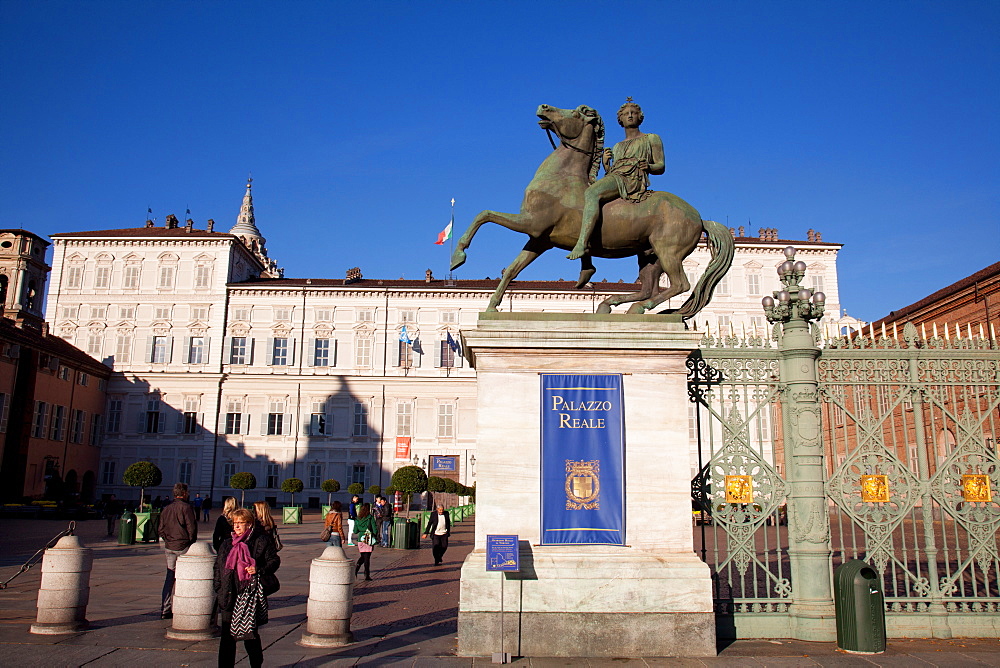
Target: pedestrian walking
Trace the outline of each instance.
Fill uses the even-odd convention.
[[[235,665],[237,640],[242,640],[252,668],[263,666],[263,651],[258,630],[260,626],[267,623],[267,597],[278,590],[279,585],[275,574],[281,563],[273,543],[255,522],[254,513],[246,509],[236,509],[231,514],[233,532],[223,542],[217,555],[214,572],[214,586],[220,614],[220,642],[218,656],[218,666],[227,668]]]
[[[375,518],[377,527],[377,535],[376,546],[389,547],[389,529],[391,525],[392,511],[384,496],[378,495],[375,501],[375,505],[373,509],[373,514]]]
[[[203,502],[203,500],[200,493],[196,493],[195,497],[192,502],[193,507],[195,508],[196,516],[200,518]]]
[[[361,503],[361,497],[358,495],[353,495],[348,507],[348,524],[347,545],[351,546],[355,545],[355,541],[357,513],[358,508]]]
[[[271,539],[275,546],[276,551],[280,551],[283,546],[279,535],[278,534],[278,529],[271,515],[271,510],[266,501],[256,501],[253,506],[253,510],[258,524],[266,535]]]
[[[202,504],[202,508],[203,516],[202,521],[207,523],[210,518],[209,514],[213,504],[211,496],[206,496]]]
[[[233,512],[238,509],[238,505],[234,497],[224,497],[223,504],[223,511],[217,519],[213,534],[213,546],[217,553],[222,544],[232,531],[231,526],[230,517]]]
[[[110,537],[114,536],[115,530],[115,525],[122,512],[122,507],[121,503],[117,501],[115,494],[111,494],[106,502],[104,506],[104,514],[107,524],[107,536]]]
[[[329,546],[343,546],[345,539],[342,514],[342,505],[340,501],[334,501],[332,505],[331,511],[327,513],[325,520],[325,528],[330,530]]]
[[[357,512],[357,518],[355,522],[355,530],[358,536],[359,558],[356,567],[355,574],[357,575],[363,566],[365,571],[365,580],[370,581],[370,560],[377,538],[377,527],[369,503],[362,503]]]
[[[423,535],[424,538],[431,537],[432,545],[432,553],[434,560],[434,565],[437,566],[441,564],[445,553],[448,547],[448,539],[450,535],[451,522],[450,517],[445,511],[443,505],[438,505],[435,513],[431,514],[427,526]]]
[[[184,554],[197,539],[198,527],[198,518],[188,499],[188,486],[184,483],[176,483],[173,488],[174,501],[164,508],[159,517],[158,534],[164,541],[164,550],[167,566],[167,571],[162,591],[161,610],[161,619],[172,619],[172,607],[176,562],[178,557]]]

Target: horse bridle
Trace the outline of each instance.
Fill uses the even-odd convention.
[[[560,136],[560,144],[565,147],[589,156],[592,161],[597,152],[597,149],[589,151],[585,150],[571,144]],[[557,148],[552,137],[552,130],[549,128],[544,128],[548,139],[554,151]]]

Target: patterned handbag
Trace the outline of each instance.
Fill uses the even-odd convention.
[[[237,595],[230,625],[230,634],[237,640],[255,639],[258,627],[268,622],[268,606],[259,577],[255,574],[250,581]]]

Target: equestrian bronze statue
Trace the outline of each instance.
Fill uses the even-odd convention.
[[[601,205],[599,214],[588,230],[581,229],[588,188],[595,184],[602,161],[609,171],[604,149],[604,123],[596,110],[584,105],[569,110],[540,105],[537,111],[540,127],[557,135],[560,143],[542,163],[526,189],[520,213],[510,214],[486,210],[479,213],[458,241],[451,262],[452,270],[463,264],[475,233],[487,221],[530,236],[528,241],[504,273],[486,311],[496,311],[511,281],[538,256],[554,247],[576,251],[584,249],[577,288],[583,287],[595,271],[591,257],[610,258],[637,257],[639,268],[640,292],[608,298],[599,305],[597,313],[610,313],[613,306],[634,302],[627,312],[640,314],[691,288],[681,263],[694,251],[703,233],[707,236],[712,259],[688,299],[677,309],[662,311],[689,319],[708,304],[712,291],[732,265],[735,244],[729,229],[713,221],[703,221],[697,211],[681,198],[667,192],[651,191],[641,197],[610,197],[596,193]],[[658,279],[665,273],[670,285],[661,290]],[[641,110],[634,124],[635,129],[641,121]]]

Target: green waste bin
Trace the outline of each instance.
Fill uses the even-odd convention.
[[[138,542],[155,542],[159,540],[158,529],[158,523],[161,510],[151,510],[144,512],[139,512],[135,513],[135,540]]]
[[[135,514],[126,509],[121,516],[119,522],[118,545],[133,545],[136,541],[136,519]]]
[[[302,508],[299,506],[287,506],[282,508],[282,512],[283,524],[302,524]]]
[[[884,602],[881,578],[869,564],[861,560],[850,560],[838,567],[834,574],[834,593],[838,647],[847,652],[863,654],[873,654],[885,652],[886,636]]]
[[[404,518],[395,518],[393,522],[392,533],[392,544],[395,549],[415,549],[419,547],[419,526],[418,522],[408,520]]]

